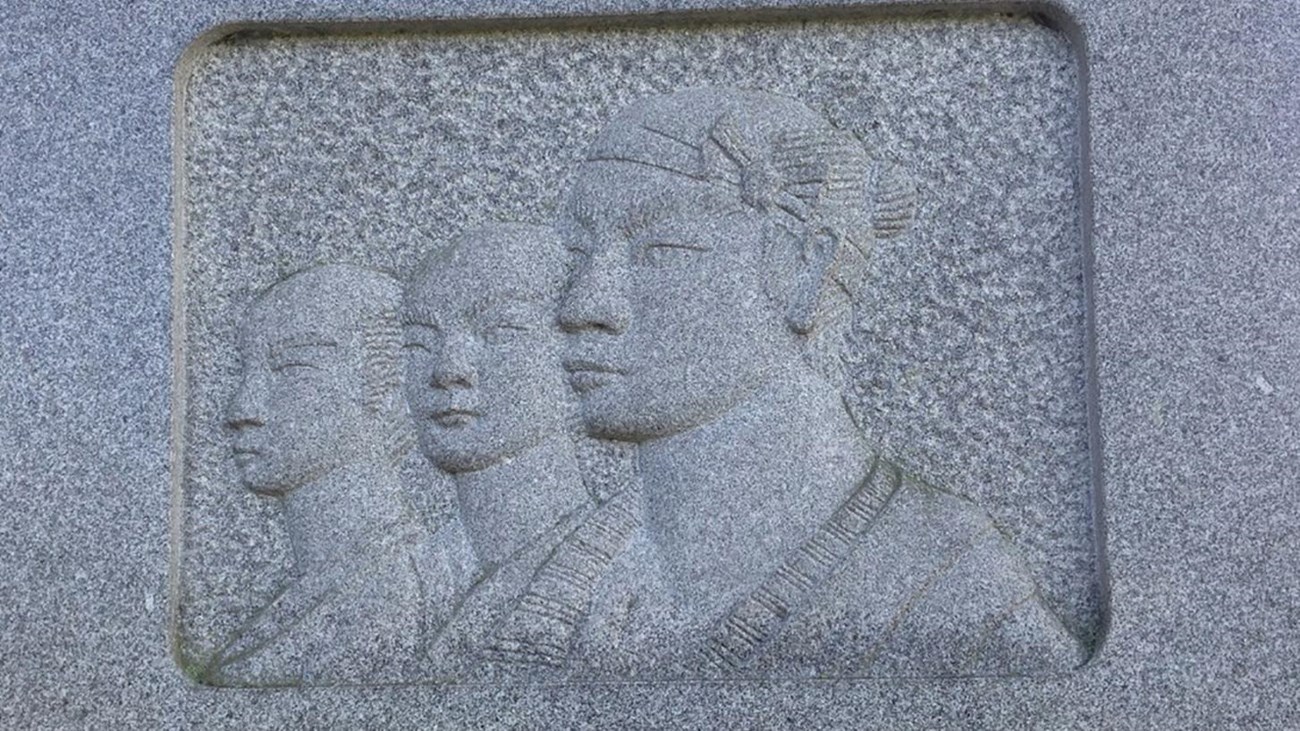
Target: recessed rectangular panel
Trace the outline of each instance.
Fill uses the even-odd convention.
[[[374,32],[244,30],[190,50],[178,95],[175,653],[185,672],[205,683],[240,686],[1051,674],[1077,668],[1098,643],[1106,607],[1094,518],[1096,491],[1078,68],[1067,38],[1029,16],[989,14],[945,17],[754,19]]]

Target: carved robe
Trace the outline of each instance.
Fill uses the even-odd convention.
[[[655,569],[654,548],[642,533],[616,563],[608,583],[595,600],[591,618],[574,652],[579,677],[769,676],[774,677],[1024,674],[1067,670],[1082,662],[1079,644],[1043,603],[1028,569],[1010,542],[975,504],[903,476],[897,467],[878,457],[867,477],[838,509],[798,546],[790,548],[781,563],[733,598],[722,616],[690,617],[664,598],[673,594]]]
[[[429,653],[435,680],[501,681],[513,678],[532,679],[555,679],[563,676],[571,662],[571,647],[582,624],[586,621],[592,597],[640,524],[633,493],[626,492],[576,508],[521,548],[499,566],[484,566]]]
[[[321,574],[294,577],[214,656],[205,672],[205,681],[220,685],[286,686],[408,681],[421,678],[428,645],[464,591],[468,573],[463,535],[457,522],[449,523],[432,536],[415,518],[408,518],[380,528],[347,562]]]

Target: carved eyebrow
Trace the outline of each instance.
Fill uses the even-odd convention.
[[[514,293],[508,293],[503,296],[497,297],[485,297],[476,302],[476,312],[481,315],[496,309],[513,305],[536,306],[547,306],[553,298],[541,293],[526,294]]]
[[[311,333],[280,340],[270,344],[270,351],[274,354],[287,350],[302,348],[323,347],[337,347],[338,343],[334,340],[323,335]]]
[[[714,250],[708,246],[690,243],[660,240],[652,236],[644,245],[650,248],[673,248],[705,252]]]
[[[271,344],[269,348],[268,359],[272,365],[287,361],[311,361],[317,355],[310,350],[324,348],[337,348],[337,342],[322,336],[304,335],[282,340]]]
[[[625,231],[640,243],[646,243],[660,235],[672,232],[683,223],[694,220],[697,216],[687,213],[683,213],[664,195],[656,195],[647,200],[635,219],[628,221]],[[713,213],[707,213],[706,216],[724,218],[753,212],[739,202],[728,199],[717,199],[710,197],[705,200],[705,206],[717,206],[723,210]],[[681,247],[711,251],[710,247],[689,246]]]
[[[670,218],[677,212],[678,206],[667,191],[658,191],[635,204],[621,223],[622,230],[628,235],[638,235],[666,218]]]
[[[493,303],[499,304],[515,302],[524,304],[545,303],[548,297],[542,293],[526,293],[512,292],[496,299]]]

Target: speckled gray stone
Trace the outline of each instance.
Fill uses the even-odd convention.
[[[704,3],[455,3],[350,5],[245,2],[188,5],[71,4],[4,8],[1,76],[16,98],[0,114],[0,269],[7,305],[0,316],[6,448],[0,455],[0,478],[9,498],[4,519],[4,653],[0,721],[14,727],[374,725],[520,727],[643,725],[1073,727],[1290,726],[1297,714],[1294,663],[1300,632],[1293,491],[1297,329],[1296,192],[1296,10],[1288,4],[1182,6],[1177,14],[1156,3],[1075,0],[1052,10],[1086,68],[1075,114],[1087,117],[1080,225],[1095,254],[1098,391],[1112,616],[1105,644],[1091,666],[1058,678],[586,685],[558,687],[344,688],[273,692],[203,689],[185,680],[168,650],[170,545],[188,536],[169,497],[171,187],[174,173],[169,146],[176,63],[197,35],[223,23],[261,19],[412,18],[610,14],[701,7]],[[960,472],[964,434],[931,445],[903,426],[883,436],[943,477]],[[938,369],[910,401],[879,400],[890,411],[949,405],[954,374]],[[1003,281],[1011,310],[1041,304]],[[953,225],[1008,225],[1000,218],[976,223],[955,215]],[[977,260],[955,276],[978,278]],[[992,484],[982,474],[965,489]],[[709,7],[753,8],[747,1]],[[938,290],[934,308],[951,307]],[[594,57],[591,74],[609,71]]]
[[[710,421],[732,408],[728,390],[761,376],[772,403],[711,428],[718,445],[660,454],[661,439],[643,444],[641,466],[692,463],[702,474],[644,474],[647,530],[660,544],[693,513],[716,535],[764,535],[765,550],[736,541],[657,550],[667,566],[689,575],[701,561],[743,576],[763,572],[811,531],[783,515],[825,520],[856,478],[840,450],[881,455],[993,512],[1066,625],[1089,646],[1101,635],[1101,579],[1089,506],[1094,487],[1086,404],[1084,244],[1079,223],[1078,85],[1066,36],[1025,17],[984,16],[938,20],[830,21],[539,33],[529,28],[490,34],[234,39],[193,50],[185,76],[180,136],[184,198],[180,205],[185,369],[177,640],[184,666],[198,664],[263,602],[284,559],[278,515],[253,496],[235,494],[225,417],[239,369],[231,339],[249,294],[312,263],[345,261],[406,274],[413,256],[442,245],[470,221],[499,219],[565,223],[571,208],[617,211],[621,202],[647,199],[634,176],[615,175],[582,160],[640,148],[624,131],[671,123],[686,126],[664,133],[691,143],[741,91],[684,93],[645,121],[634,118],[656,91],[723,84],[775,90],[860,142],[867,178],[883,165],[902,170],[920,201],[909,236],[872,236],[850,220],[874,205],[861,193],[840,204],[849,215],[839,227],[862,241],[836,277],[856,283],[841,309],[827,293],[818,309],[843,312],[849,342],[828,322],[810,349],[836,365],[833,386],[774,356],[781,346],[739,347],[725,337],[779,337],[743,315],[768,305],[725,310],[770,277],[738,253],[704,259],[752,278],[729,286],[720,272],[677,293],[670,273],[633,309],[659,308],[663,334],[634,327],[611,356],[596,339],[573,333],[575,358],[632,358],[654,398],[613,397],[623,422],[663,424],[600,436],[632,440],[675,432],[674,415],[702,409]],[[537,402],[529,430],[545,433],[545,417],[568,409],[553,387],[529,396],[531,372],[549,367],[538,346],[528,353],[499,350],[517,385],[476,388],[473,393]],[[692,606],[730,605],[746,583],[717,572],[684,588],[625,589],[644,614],[684,612],[647,598],[676,594]],[[915,590],[894,577],[885,589],[838,588],[859,612],[876,603],[882,626],[857,631],[876,639],[908,626],[887,609]],[[507,274],[499,265],[459,264],[427,307],[476,297]],[[857,447],[829,445],[845,429],[788,409],[843,393],[863,434]],[[790,434],[769,423],[750,456],[720,462],[710,454],[747,439],[743,423],[779,408]],[[827,473],[782,473],[775,446],[816,448]],[[562,317],[568,330],[584,330],[591,279],[574,278]],[[949,551],[934,540],[857,550],[944,557]],[[460,510],[492,510],[483,481],[459,492]],[[864,674],[872,663],[811,663],[805,671],[825,675]],[[429,500],[438,482],[411,465],[411,495]],[[592,58],[632,68],[594,83],[587,69]],[[775,96],[747,101],[754,120],[774,116]],[[498,442],[511,418],[486,404],[502,423],[476,427]],[[688,483],[698,502],[659,486],[669,480]],[[955,635],[939,632],[925,642],[955,647]],[[706,477],[715,468],[729,472],[730,489]],[[984,591],[993,617],[1001,613],[997,591]],[[671,324],[674,317],[703,324],[689,333]],[[635,576],[651,570],[638,564],[615,569]],[[627,632],[655,637],[656,622]],[[1002,570],[971,558],[971,567],[997,574]],[[757,507],[785,491],[784,506]],[[535,526],[553,522],[539,505]],[[434,507],[430,523],[455,509]],[[801,654],[817,657],[811,635]],[[565,480],[531,490],[555,492]],[[535,238],[519,230],[504,241]],[[779,484],[816,485],[796,492]]]

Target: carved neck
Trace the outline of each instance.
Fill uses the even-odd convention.
[[[534,538],[553,526],[564,514],[577,508],[587,499],[572,441],[566,434],[548,439],[532,449],[483,469],[457,474],[455,480],[462,521],[478,561],[498,565]]]
[[[283,498],[285,517],[294,558],[296,575],[311,575],[364,557],[363,546],[406,515],[405,508],[399,497],[400,484],[396,468],[381,459],[342,466],[314,481],[292,491]]]
[[[713,422],[673,436],[643,443],[638,453],[647,509],[647,528],[657,548],[664,572],[686,617],[715,617],[776,567],[787,552],[795,548],[842,503],[865,476],[870,458],[867,445],[844,407],[839,392],[800,360],[780,369],[756,394]]]

